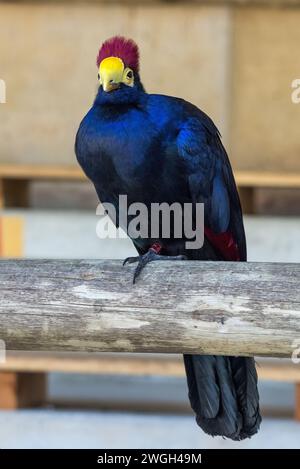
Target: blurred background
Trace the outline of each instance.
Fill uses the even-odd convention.
[[[77,165],[73,148],[78,125],[92,103],[97,87],[96,55],[102,42],[111,35],[120,34],[134,38],[140,47],[142,79],[147,91],[183,97],[197,105],[212,117],[221,132],[232,163],[244,208],[249,260],[285,262],[300,262],[300,105],[292,100],[293,82],[300,78],[300,0],[253,0],[161,1],[148,0],[84,1],[0,1],[0,81],[6,90],[0,101],[0,251],[2,257],[59,258],[124,258],[134,252],[129,240],[99,240],[96,235],[96,195]],[[5,448],[89,447],[150,448],[239,448],[300,447],[300,365],[294,365],[288,360],[259,360],[260,389],[264,419],[260,433],[247,442],[235,443],[206,436],[197,428],[188,403],[186,385],[180,357],[172,356],[97,354],[92,355],[10,353],[6,362],[0,364],[0,424],[0,447]]]

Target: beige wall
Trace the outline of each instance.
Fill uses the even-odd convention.
[[[281,171],[300,171],[300,106],[291,102],[291,81],[300,77],[300,8],[237,6],[225,1],[219,6],[202,6],[196,3],[163,4],[143,2],[131,3],[96,3],[76,4],[62,1],[54,4],[22,2],[18,4],[0,3],[0,78],[7,82],[7,104],[0,104],[0,162],[22,163],[71,164],[75,162],[73,147],[76,129],[82,117],[92,102],[96,89],[96,74],[95,59],[98,47],[104,39],[117,33],[133,37],[140,44],[142,79],[148,91],[164,93],[183,97],[193,102],[209,113],[221,130],[230,149],[230,155],[235,168]]]
[[[232,85],[233,89],[231,135],[231,158],[234,165],[244,169],[253,169],[287,171],[300,171],[300,104],[293,104],[291,98],[292,89],[291,84],[295,78],[300,78],[300,9],[279,9],[243,8],[235,11],[233,25],[234,29],[233,40],[233,76]]]
[[[141,68],[144,83],[148,91],[171,94],[183,97],[197,104],[210,113],[223,130],[226,119],[227,48],[229,15],[227,10],[221,7],[216,8],[189,6],[183,9],[181,5],[126,6],[98,4],[75,5],[71,4],[43,4],[29,5],[25,4],[19,5],[0,4],[0,77],[5,79],[7,84],[7,104],[0,106],[0,162],[55,163],[73,164],[74,160],[73,144],[76,130],[81,119],[90,106],[95,93],[97,81],[96,56],[100,43],[108,37],[117,33],[133,37],[140,46],[142,59]]]

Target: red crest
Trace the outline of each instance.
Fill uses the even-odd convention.
[[[125,65],[136,71],[140,70],[139,69],[139,52],[137,44],[133,40],[129,39],[119,36],[115,36],[105,41],[102,45],[99,51],[97,58],[97,66],[99,66],[102,60],[108,57],[117,57],[121,59]]]

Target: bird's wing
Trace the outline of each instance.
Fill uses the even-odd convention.
[[[184,160],[188,179],[188,183],[192,201],[204,203],[205,217],[205,237],[224,260],[246,260],[246,243],[240,202],[234,178],[229,160],[220,138],[220,134],[210,118],[203,112],[193,107],[191,112],[190,108],[177,136],[178,155]]]

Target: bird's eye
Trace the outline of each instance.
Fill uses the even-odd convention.
[[[100,80],[100,74],[98,72],[98,80]]]
[[[127,76],[128,79],[132,79],[133,77],[133,73],[130,69],[130,71],[128,71]]]

